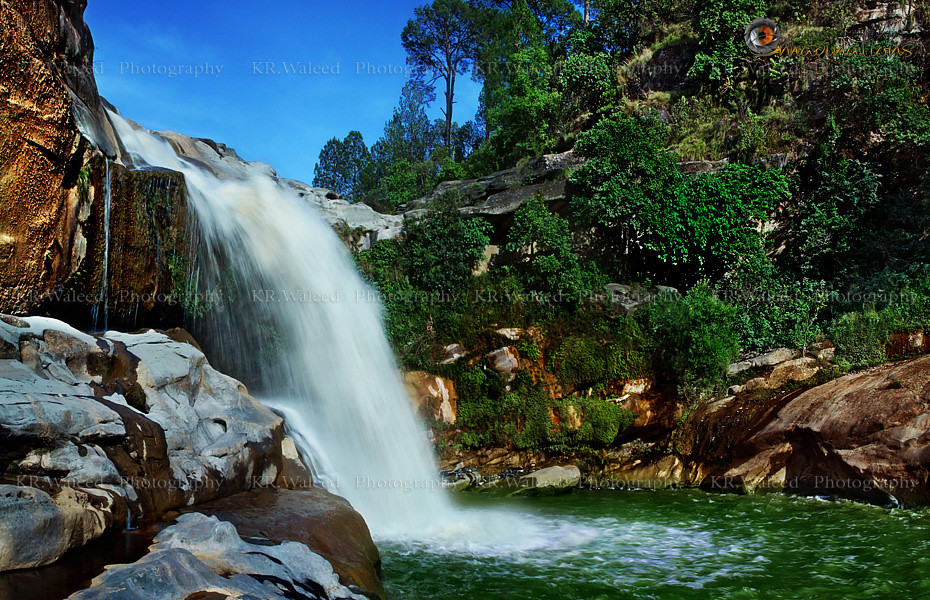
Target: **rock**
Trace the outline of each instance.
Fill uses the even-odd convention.
[[[612,304],[615,309],[626,314],[631,314],[644,305],[662,299],[680,296],[675,288],[664,286],[655,286],[647,287],[626,285],[615,283],[611,283],[604,286],[607,295],[606,300]]]
[[[752,368],[757,368],[773,366],[792,360],[800,356],[800,351],[784,348],[780,348],[767,353],[747,360],[732,364],[728,367],[727,374],[731,376]]]
[[[505,328],[503,329],[499,329],[494,332],[509,340],[513,341],[517,341],[521,339],[530,336],[527,330],[519,328]]]
[[[289,542],[273,545],[246,542],[239,537],[233,525],[201,514],[187,514],[178,518],[178,523],[158,533],[149,554],[133,564],[114,566],[93,580],[90,587],[70,596],[71,600],[117,599],[122,600],[149,600],[153,598],[307,598],[364,600],[364,596],[355,593],[341,584],[329,563],[302,544]]]
[[[636,379],[623,383],[622,394],[643,394],[651,389],[653,382],[647,379]]]
[[[463,491],[474,488],[479,484],[480,479],[474,471],[470,470],[461,470],[448,474],[443,477],[443,487],[452,492]]]
[[[515,348],[509,347],[504,347],[491,352],[486,356],[489,366],[496,371],[507,374],[511,374],[519,368],[519,362]]]
[[[215,501],[192,509],[231,523],[241,537],[300,542],[329,562],[344,584],[384,598],[384,591],[380,579],[380,556],[363,519],[345,499],[315,487],[299,491],[259,489]]]
[[[581,480],[581,472],[577,466],[571,465],[567,466],[553,466],[538,470],[519,478],[518,482],[522,493],[560,493],[569,491],[579,485]]]
[[[710,473],[702,486],[711,489],[735,489],[745,491],[768,489],[797,493],[848,497],[883,504],[893,499],[906,505],[924,505],[930,502],[930,428],[930,356],[842,377],[804,392],[772,400],[768,407],[762,406],[750,421],[735,416],[745,407],[735,402],[718,413],[724,421],[729,419],[739,423],[738,429],[717,434],[728,439],[729,454],[717,454],[708,448],[695,457],[697,462],[708,461]],[[709,465],[725,465],[718,469]]]
[[[282,466],[275,485],[285,489],[296,490],[309,489],[313,484],[312,475],[298,449],[295,441],[291,436],[285,435],[281,443],[282,459]]]
[[[408,392],[417,408],[418,413],[425,419],[448,424],[454,424],[456,419],[457,399],[453,381],[425,372],[416,371],[404,373],[404,382]]]
[[[466,350],[460,343],[455,343],[449,345],[444,348],[444,355],[440,362],[441,365],[446,365],[454,363],[467,354]]]
[[[90,198],[78,189],[78,175],[88,150],[74,117],[75,103],[100,104],[96,89],[92,86],[93,46],[88,30],[82,19],[83,5],[70,6],[51,0],[38,0],[30,3],[4,2],[0,11],[0,50],[4,61],[3,100],[0,104],[0,228],[0,312],[29,311],[77,270],[85,253]]]
[[[25,558],[23,563],[51,562],[68,549],[82,545],[111,528],[125,525],[127,506],[136,519],[157,519],[167,511],[276,482],[281,474],[309,485],[310,476],[292,440],[284,437],[283,420],[251,397],[241,383],[214,370],[196,346],[151,330],[137,334],[110,333],[96,339],[53,319],[0,317],[0,340],[19,350],[19,357],[0,359],[0,473],[20,486],[35,487],[35,528],[60,530],[68,544],[49,542],[46,556]]]
[[[52,563],[67,552],[98,538],[109,529],[125,524],[126,507],[118,494],[108,490],[50,486],[49,492],[30,486],[0,485],[0,545],[0,571],[31,568]],[[38,486],[44,482],[35,482]]]
[[[667,455],[655,460],[631,460],[612,468],[602,477],[597,480],[598,487],[605,487],[625,489],[664,489],[688,485],[693,477],[686,465],[679,457],[672,455]]]
[[[792,381],[803,381],[814,376],[820,369],[817,359],[809,357],[805,357],[788,361],[778,365],[774,369],[767,379],[766,384],[769,389],[777,389]]]
[[[816,354],[816,356],[820,361],[832,362],[835,358],[835,347],[830,347],[819,350]]]

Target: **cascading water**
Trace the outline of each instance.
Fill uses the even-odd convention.
[[[136,166],[164,167],[184,173],[189,195],[214,271],[233,278],[243,311],[227,310],[223,325],[215,331],[221,343],[257,363],[267,389],[277,390],[270,402],[288,412],[290,426],[312,443],[316,467],[334,482],[336,492],[350,500],[377,535],[397,537],[421,532],[435,524],[453,521],[452,505],[445,493],[438,489],[438,471],[424,429],[420,426],[404,388],[382,327],[380,305],[358,275],[339,238],[295,192],[259,165],[242,172],[223,173],[221,177],[179,156],[165,138],[134,128],[114,112],[108,116]],[[263,348],[244,347],[239,329],[263,327]],[[218,282],[229,287],[229,280]]]
[[[105,162],[105,174],[103,184],[104,210],[104,252],[103,256],[100,300],[91,311],[94,331],[105,331],[108,326],[108,303],[109,277],[108,273],[109,263],[111,215],[111,204],[112,200],[110,172],[110,162],[108,158]],[[102,324],[99,320],[102,312]]]

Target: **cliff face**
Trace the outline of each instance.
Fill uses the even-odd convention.
[[[82,17],[84,2],[57,2],[49,0],[14,0],[0,4],[0,70],[4,78],[0,91],[0,306],[5,310],[22,310],[35,303],[34,299],[52,290],[76,270],[87,249],[87,242],[82,230],[89,217],[89,198],[81,192],[78,182],[89,146],[78,130],[73,111],[77,91],[87,104],[99,103],[92,73],[92,40]]]

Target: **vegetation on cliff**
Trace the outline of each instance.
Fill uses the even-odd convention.
[[[486,369],[474,361],[453,376],[462,390],[460,425],[472,431],[471,444],[512,442],[519,447],[569,443],[536,423],[562,423],[558,404],[568,398],[601,399],[616,397],[616,383],[648,375],[690,397],[721,388],[727,363],[737,356],[783,346],[806,350],[824,337],[836,345],[836,362],[844,368],[868,366],[909,350],[892,347],[895,333],[924,331],[930,320],[930,196],[926,176],[930,112],[927,102],[927,6],[915,2],[877,22],[856,3],[763,3],[753,0],[590,2],[590,20],[572,3],[557,0],[500,2],[475,0],[458,14],[477,25],[472,74],[483,85],[481,110],[468,124],[430,123],[421,109],[432,97],[428,70],[411,82],[376,148],[416,148],[415,157],[392,150],[372,153],[360,168],[373,176],[337,191],[383,210],[402,209],[444,180],[480,177],[540,155],[571,150],[586,162],[569,173],[568,206],[548,205],[540,196],[517,210],[490,264],[482,260],[490,229],[479,219],[451,218],[448,195],[400,239],[381,242],[357,257],[362,270],[385,296],[389,335],[405,366],[437,371],[446,344],[492,349],[496,327],[536,328],[542,333],[517,353],[540,369],[512,384],[475,384]],[[627,315],[612,310],[603,290],[608,282],[672,286],[681,292]],[[745,27],[758,16],[776,20],[783,34],[779,51],[769,57],[753,55],[742,39]],[[612,441],[598,427],[569,441],[594,446]],[[552,378],[561,385],[561,396],[551,391]],[[612,412],[600,422],[623,422]],[[328,163],[320,158],[321,183]]]

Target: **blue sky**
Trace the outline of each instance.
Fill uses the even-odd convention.
[[[332,137],[342,138],[352,129],[360,130],[369,146],[379,137],[405,83],[405,55],[399,36],[414,8],[427,0],[322,2],[318,0],[282,1],[269,5],[252,2],[197,0],[144,3],[90,0],[84,15],[94,37],[96,79],[100,93],[127,117],[151,129],[176,131],[195,137],[208,137],[236,149],[242,158],[270,163],[281,175],[310,182],[320,149]],[[479,88],[467,75],[459,77],[455,120],[462,123],[474,116]],[[430,116],[440,117],[440,101],[429,107]],[[302,74],[301,70],[313,69],[318,73]]]

